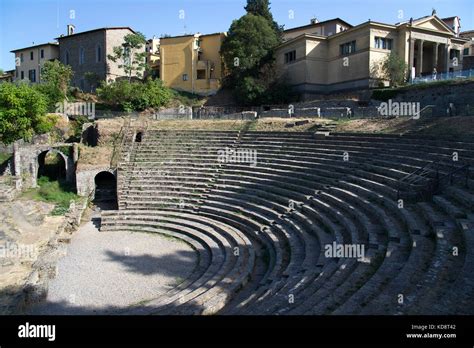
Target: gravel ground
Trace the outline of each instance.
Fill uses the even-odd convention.
[[[187,244],[158,235],[146,233],[112,232],[99,232],[91,220],[76,232],[68,248],[68,254],[58,262],[58,276],[50,281],[47,300],[31,309],[30,314],[103,314],[151,299],[159,296],[190,275],[197,262],[197,256],[194,250]]]

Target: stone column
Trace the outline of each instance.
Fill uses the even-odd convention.
[[[434,69],[435,67],[437,71],[438,69],[438,53],[439,43],[435,43],[434,46],[434,58],[433,63]]]
[[[409,67],[410,73],[411,75],[411,71],[414,65],[415,53],[415,39],[410,39],[409,48]]]
[[[13,162],[14,176],[21,177],[21,169],[22,171],[21,164],[21,158],[19,149],[19,145],[17,141],[13,143],[13,152],[14,160]]]
[[[449,65],[450,61],[449,54],[449,46],[450,45],[446,44],[445,49],[445,72],[449,72]]]
[[[419,76],[421,76],[423,69],[423,50],[424,40],[420,40],[422,39],[418,40],[418,54],[417,61],[416,74]]]

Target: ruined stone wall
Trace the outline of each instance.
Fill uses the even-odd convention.
[[[38,156],[45,151],[53,151],[59,154],[64,159],[66,174],[66,181],[73,183],[75,179],[75,164],[77,160],[77,147],[72,144],[56,144],[52,145],[46,144],[27,144],[21,141],[14,144],[14,175],[21,180],[21,188],[33,188],[37,186],[37,178],[39,167]],[[70,148],[70,153],[66,154],[62,152],[65,148]]]
[[[468,115],[474,115],[474,82],[467,82],[454,85],[436,85],[423,88],[410,89],[399,93],[393,99],[393,101],[402,102],[419,102],[422,108],[428,105],[434,105],[433,116],[447,116],[447,110],[451,102],[454,106],[455,110],[455,115],[461,116]]]
[[[100,167],[89,169],[90,168],[82,170],[80,168],[76,173],[76,180],[77,194],[80,196],[86,196],[93,195],[95,188],[95,176],[99,173],[105,171],[109,172],[116,176],[116,171],[112,169],[108,166],[103,166],[105,167]]]

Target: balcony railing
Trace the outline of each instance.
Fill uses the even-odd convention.
[[[410,81],[411,84],[428,83],[439,81],[448,80],[452,80],[457,79],[461,80],[465,79],[474,78],[474,69],[470,69],[468,70],[462,70],[450,72],[440,73],[435,74],[437,75],[431,74],[426,74],[420,77],[417,77]]]

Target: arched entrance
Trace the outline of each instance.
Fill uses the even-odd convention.
[[[51,181],[55,180],[60,181],[64,181],[66,178],[66,159],[64,155],[57,151],[53,150],[42,151],[38,156],[38,165],[37,178],[46,177]]]
[[[135,142],[141,143],[142,141],[142,136],[143,136],[142,132],[138,132],[135,137]]]
[[[94,179],[95,189],[94,199],[93,202],[102,209],[117,209],[117,196],[116,191],[117,187],[117,183],[115,175],[110,172],[106,171],[102,171],[97,174]]]

